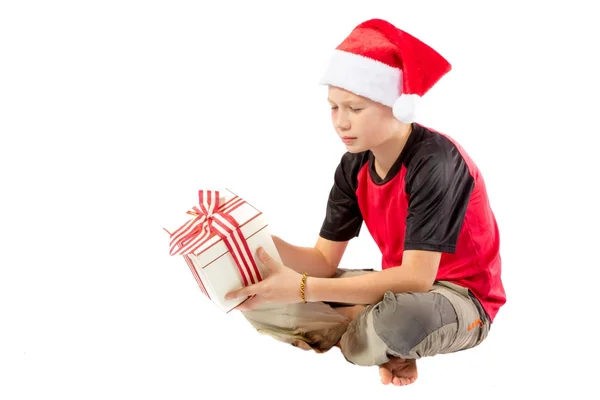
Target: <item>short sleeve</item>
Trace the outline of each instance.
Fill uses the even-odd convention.
[[[326,239],[334,241],[346,241],[358,236],[363,222],[363,218],[359,208],[356,193],[356,178],[360,162],[353,154],[346,153],[337,167],[334,176],[334,182],[329,194],[325,215],[320,232],[320,236]]]
[[[467,164],[456,148],[448,149],[430,148],[435,146],[424,146],[412,160],[406,176],[406,191],[409,196],[404,248],[406,250],[425,250],[454,253],[467,210],[474,183]]]

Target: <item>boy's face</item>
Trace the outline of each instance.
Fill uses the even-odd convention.
[[[391,108],[375,102],[371,100],[336,87],[330,86],[328,93],[328,100],[331,106],[331,115],[334,128],[349,152],[356,153],[377,148],[384,145],[391,138],[399,123],[394,117]]]

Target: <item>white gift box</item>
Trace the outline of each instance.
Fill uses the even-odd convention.
[[[174,256],[182,256],[190,269],[202,292],[224,312],[228,312],[246,300],[246,297],[229,300],[224,298],[228,292],[252,284],[260,282],[267,274],[267,270],[256,255],[257,248],[262,247],[273,259],[282,262],[268,230],[268,222],[263,213],[227,189],[223,190],[199,190],[198,195],[198,204],[182,215],[182,219],[163,229],[169,234],[170,240],[169,253]]]

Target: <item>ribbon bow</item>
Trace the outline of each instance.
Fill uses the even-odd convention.
[[[214,236],[218,235],[225,243],[241,274],[245,285],[250,282],[254,284],[262,280],[261,275],[252,256],[248,245],[240,229],[239,224],[229,213],[236,208],[246,203],[237,196],[231,201],[221,204],[219,200],[219,191],[213,191],[199,190],[199,207],[195,206],[187,213],[195,217],[191,219],[171,234],[170,247],[170,255],[182,255],[186,256],[193,253]]]

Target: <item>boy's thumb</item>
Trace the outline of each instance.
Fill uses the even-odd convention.
[[[261,246],[257,251],[259,259],[270,269],[278,268],[278,264]]]

